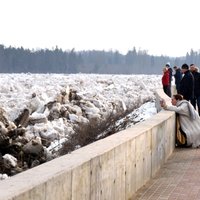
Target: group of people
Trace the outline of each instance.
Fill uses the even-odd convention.
[[[171,100],[172,106],[167,105],[165,101],[161,101],[161,106],[166,110],[176,111],[177,117],[177,121],[178,129],[176,135],[176,144],[179,146],[188,147],[192,146],[193,147],[200,147],[200,89],[200,74],[198,68],[195,64],[191,64],[189,67],[186,63],[181,66],[181,68],[174,66],[175,73],[173,74],[172,70],[168,62],[163,69],[162,83],[164,92],[171,98],[171,85],[172,77],[174,76],[177,94],[173,95]]]
[[[186,63],[181,66],[181,68],[174,66],[173,68],[175,72],[174,75],[172,68],[171,68],[169,63],[167,63],[163,69],[162,83],[164,92],[170,97],[172,96],[171,87],[172,77],[174,77],[175,81],[176,88],[177,94],[181,94],[185,100],[190,101],[194,108],[198,110],[199,116],[200,114],[200,77],[199,68],[194,64],[190,64],[190,66],[189,67]]]

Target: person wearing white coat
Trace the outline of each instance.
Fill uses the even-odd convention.
[[[166,105],[166,103],[165,101],[161,101],[161,107],[162,107],[166,110],[174,111],[178,114],[179,118],[179,122],[182,134],[186,135],[186,142],[185,146],[200,147],[200,118],[197,112],[189,101],[183,99],[183,96],[179,94],[175,94],[177,95],[173,95],[171,102],[173,104],[170,106]]]

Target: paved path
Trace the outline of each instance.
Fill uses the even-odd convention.
[[[136,200],[200,200],[200,149],[182,148],[177,148],[168,160],[154,178],[153,178],[143,187],[138,191],[133,199]]]

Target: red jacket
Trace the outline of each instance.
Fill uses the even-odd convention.
[[[169,71],[167,71],[169,70],[165,71],[162,77],[162,82],[163,86],[168,86],[169,84]]]

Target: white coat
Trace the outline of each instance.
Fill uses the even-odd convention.
[[[182,101],[177,101],[176,106],[166,106],[165,109],[168,110],[174,111],[179,114],[180,126],[184,133],[186,134],[187,138],[187,143],[188,145],[192,144],[192,147],[199,147],[200,145],[200,118],[197,112],[194,108],[191,103],[185,100],[180,100]]]

